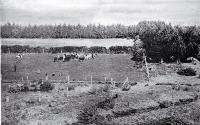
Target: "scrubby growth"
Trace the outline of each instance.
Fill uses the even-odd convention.
[[[181,75],[190,76],[195,76],[196,75],[196,71],[194,69],[190,68],[186,68],[184,69],[179,69],[177,72],[177,74]]]
[[[129,91],[131,87],[129,84],[126,84],[122,86],[122,91]]]
[[[40,91],[46,91],[53,90],[54,89],[54,85],[48,82],[44,82],[44,83],[40,85]]]
[[[109,87],[107,86],[106,86],[99,89],[92,95],[91,99],[87,100],[85,104],[83,104],[83,108],[82,109],[78,115],[77,120],[78,118],[78,123],[83,124],[106,124],[110,121],[110,117],[105,116],[107,117],[101,115],[98,111],[98,109],[107,110],[111,109],[113,108],[115,104],[115,99],[119,96],[117,95],[112,96],[109,91]]]

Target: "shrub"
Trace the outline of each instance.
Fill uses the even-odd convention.
[[[44,83],[40,85],[40,90],[43,91],[47,91],[55,89],[54,88],[54,87],[51,83],[47,82],[44,82]]]
[[[69,91],[74,90],[75,90],[75,86],[69,86],[68,89]]]
[[[80,112],[77,117],[78,121],[78,123],[86,124],[90,124],[94,123],[95,117],[97,114],[97,106],[93,103],[88,103],[90,104],[85,104]]]
[[[129,85],[133,86],[137,85],[137,82],[133,82],[129,83]]]
[[[118,87],[122,87],[123,83],[115,83],[115,86]]]
[[[131,87],[131,86],[127,84],[122,87],[122,91],[129,91]]]
[[[98,91],[98,94],[92,95],[92,98],[86,101],[86,102],[81,109],[81,110],[77,117],[78,121],[78,123],[83,124],[100,124],[102,125],[107,124],[106,117],[99,115],[98,110],[98,108],[108,110],[113,108],[115,104],[115,103],[114,99],[118,97],[118,95],[111,96],[109,92],[104,92],[102,91],[100,95]]]
[[[195,76],[196,75],[196,71],[194,69],[190,68],[185,68],[187,69],[182,69],[178,70],[177,74],[181,75],[190,76]]]
[[[103,91],[104,92],[108,92],[110,90],[110,86],[109,85],[105,85],[105,87],[104,85],[102,89]]]
[[[96,93],[97,95],[97,88],[93,87],[89,90],[89,92],[87,93],[95,95]]]

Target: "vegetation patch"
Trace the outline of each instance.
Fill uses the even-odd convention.
[[[100,109],[109,110],[113,108],[115,104],[115,99],[119,96],[117,95],[113,95],[115,96],[110,95],[109,91],[106,88],[106,93],[102,87],[101,90],[102,91],[95,90],[95,93],[92,93],[95,95],[92,95],[91,99],[88,99],[84,105],[83,103],[83,105],[80,112],[77,117],[78,121],[78,123],[83,124],[93,124],[91,123],[105,124],[109,118],[103,116],[99,114],[98,109]]]
[[[40,91],[46,91],[53,90],[54,89],[54,85],[52,83],[48,82],[44,82],[44,83],[40,85]]]
[[[177,74],[181,75],[190,76],[195,76],[196,75],[196,71],[194,69],[190,68],[184,68],[186,69],[181,69],[177,71]]]

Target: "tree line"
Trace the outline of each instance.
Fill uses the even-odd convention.
[[[3,45],[1,47],[1,52],[4,53],[54,53],[52,54],[61,53],[68,53],[66,52],[74,53],[72,52],[79,53],[83,52],[86,53],[93,53],[116,54],[125,54],[123,53],[130,54],[131,52],[131,46],[112,46],[107,49],[106,47],[98,46],[87,47],[85,46],[73,46],[55,47],[48,48],[42,47],[31,47],[27,45],[24,46],[18,45],[11,46]]]
[[[91,24],[86,26],[78,24],[79,25],[68,25],[64,24],[54,25],[33,25],[23,26],[15,24],[7,23],[8,24],[1,25],[1,34],[2,38],[92,38],[96,39],[109,38],[124,38],[134,36],[132,35],[134,28],[134,26],[124,26],[119,24],[117,25],[103,26],[105,25],[93,25]]]

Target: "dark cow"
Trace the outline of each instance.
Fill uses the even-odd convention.
[[[61,57],[57,56],[59,57],[54,57],[54,62],[60,61],[63,60],[63,57]]]

